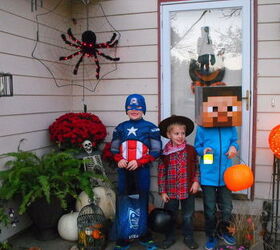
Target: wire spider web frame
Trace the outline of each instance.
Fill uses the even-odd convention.
[[[90,88],[86,86],[85,85],[85,72],[86,68],[84,66],[84,62],[80,65],[83,67],[82,80],[83,84],[74,83],[74,80],[71,80],[71,83],[67,84],[59,84],[55,75],[48,65],[44,62],[44,59],[40,58],[35,55],[36,51],[38,48],[38,43],[41,41],[39,40],[40,28],[39,17],[42,16],[52,13],[61,5],[61,3],[65,1],[66,0],[60,0],[53,8],[43,13],[35,15],[36,20],[37,32],[37,36],[35,44],[31,54],[32,58],[33,58],[42,64],[49,73],[51,76],[57,87],[76,86],[80,87],[87,90],[91,92],[95,92],[101,80],[102,80],[109,74],[117,70],[117,63],[112,61],[111,65],[114,65],[114,68],[105,73],[96,81],[95,86],[93,86],[93,82],[89,81],[92,87]],[[100,7],[102,13],[108,24],[113,30],[117,35],[117,39],[118,41],[121,37],[121,36],[120,32],[115,29],[108,19],[100,2],[98,2],[98,6]],[[116,52],[117,48],[115,46],[114,49],[114,54],[116,58]],[[86,3],[83,2],[86,6],[89,2]],[[88,14],[87,16],[87,21],[88,19]]]

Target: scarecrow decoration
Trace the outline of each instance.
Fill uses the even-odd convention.
[[[201,35],[198,39],[197,44],[197,50],[198,58],[197,60],[193,59],[190,61],[189,72],[190,78],[193,80],[191,88],[193,93],[195,92],[195,86],[212,86],[227,85],[222,81],[225,73],[225,69],[224,67],[213,70],[215,71],[210,70],[210,65],[214,66],[216,62],[212,40],[210,36],[210,30],[209,26],[201,27]]]

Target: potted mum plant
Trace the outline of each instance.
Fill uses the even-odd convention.
[[[85,140],[89,140],[95,148],[103,141],[107,134],[106,128],[102,122],[99,117],[91,113],[66,113],[55,120],[49,127],[50,139],[57,144],[60,149],[67,149],[71,148],[80,149],[82,144]]]
[[[61,216],[69,207],[69,197],[76,199],[81,190],[86,192],[91,199],[94,195],[91,187],[91,177],[104,178],[101,176],[96,176],[95,173],[82,171],[80,166],[82,161],[74,157],[72,152],[67,151],[52,151],[39,158],[35,153],[19,151],[2,155],[11,158],[5,165],[8,168],[0,172],[0,199],[6,200],[15,199],[19,200],[19,207],[18,214],[28,213],[32,220],[38,232],[37,238],[44,240],[54,238],[57,234],[56,228],[58,220]],[[35,219],[42,219],[43,221],[36,222]],[[48,209],[44,213],[44,208]],[[51,214],[51,218],[47,217]]]

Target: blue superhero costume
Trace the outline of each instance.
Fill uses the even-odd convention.
[[[118,163],[122,158],[128,161],[136,160],[138,165],[137,169],[131,171],[124,168],[118,168],[118,195],[116,219],[117,231],[117,246],[113,249],[127,249],[129,246],[129,239],[140,238],[140,243],[150,250],[154,250],[157,248],[152,240],[147,228],[148,201],[150,185],[150,163],[160,156],[161,148],[161,140],[159,128],[152,123],[142,119],[136,120],[129,120],[121,123],[114,129],[111,146],[111,150],[114,156],[114,160]],[[125,105],[126,112],[130,110],[135,110],[142,111],[144,115],[146,111],[146,106],[144,97],[138,94],[134,94],[127,97]],[[133,194],[139,195],[139,199],[131,199]]]
[[[122,159],[131,160],[136,160],[138,164],[138,168],[134,171],[128,171],[124,169],[120,168],[118,169],[119,179],[118,183],[120,183],[118,187],[120,194],[131,193],[132,190],[127,190],[128,184],[126,175],[130,173],[134,175],[135,186],[133,191],[140,192],[149,192],[150,180],[149,163],[155,160],[160,155],[161,147],[161,142],[159,128],[152,123],[144,120],[145,119],[133,120],[126,121],[118,125],[113,132],[113,136],[111,150],[114,155],[116,163]]]

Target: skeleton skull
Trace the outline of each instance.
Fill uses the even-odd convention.
[[[85,140],[82,145],[85,151],[89,154],[93,153],[92,152],[93,145],[92,145],[91,141],[87,140]]]

